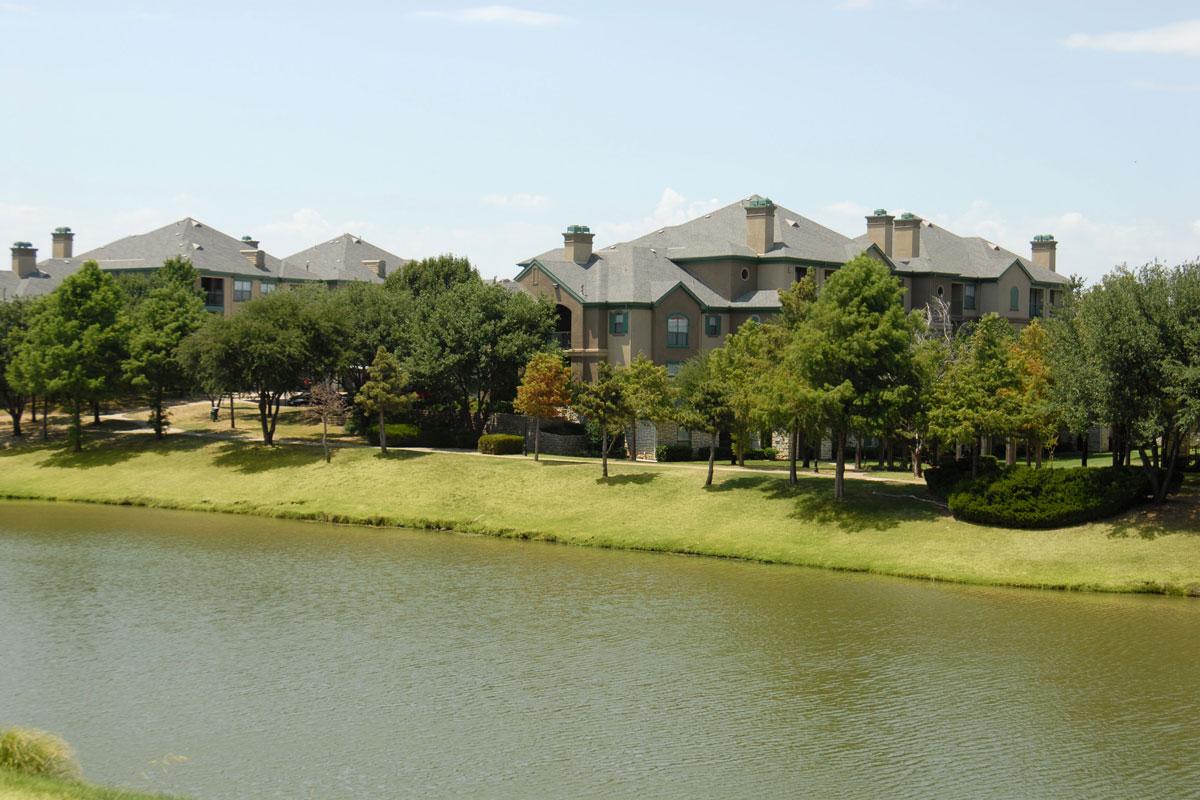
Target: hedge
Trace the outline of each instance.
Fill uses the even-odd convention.
[[[972,480],[971,473],[971,461],[967,459],[951,459],[942,461],[939,466],[926,469],[924,475],[928,487],[933,494],[944,500],[962,483]],[[977,479],[983,479],[994,477],[1001,471],[1001,464],[994,456],[984,455],[980,457],[977,472]]]
[[[417,426],[406,423],[387,423],[385,427],[387,434],[387,442],[389,446],[404,447],[419,446],[421,438],[421,432]],[[378,424],[368,426],[365,436],[372,445],[379,446]]]
[[[516,454],[523,454],[525,447],[524,436],[509,434],[485,434],[479,438],[477,447],[480,453],[495,455]]]
[[[956,518],[977,523],[1016,528],[1042,529],[1069,526],[1116,515],[1143,501],[1150,493],[1149,483],[1142,469],[1112,468],[1035,469],[1027,467],[1006,467],[997,473],[957,483],[948,495],[949,508]]]
[[[689,461],[695,460],[696,456],[694,450],[689,444],[676,443],[674,444],[658,445],[655,450],[656,460],[660,462],[666,462]]]

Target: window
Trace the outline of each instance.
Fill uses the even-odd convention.
[[[824,269],[824,280],[827,281],[832,277],[835,271],[834,269]]]
[[[675,377],[684,363],[680,361],[668,361],[666,365],[668,377]]]
[[[628,311],[609,311],[609,331],[610,335],[624,335],[628,333]]]
[[[964,284],[964,310],[976,310],[976,284]]]
[[[705,316],[705,335],[713,337],[721,335],[721,319],[720,315],[714,314],[709,314]]]
[[[689,346],[688,333],[689,335],[689,320],[685,315],[676,313],[669,316],[667,322],[667,347],[672,348],[685,348]]]
[[[944,288],[942,285],[938,285],[936,290],[936,294],[938,298],[944,298]]]
[[[1017,287],[1012,287],[1010,290],[1010,311],[1019,311],[1019,291]]]
[[[685,428],[681,427],[677,429],[676,441],[680,443],[686,443],[690,444],[691,438],[691,431]]]
[[[808,268],[803,266],[795,266],[795,281],[798,282],[802,280],[806,277],[808,272]]]
[[[740,275],[743,280],[748,280],[750,272],[748,268],[742,268]]]
[[[224,306],[224,279],[211,277],[201,277],[201,289],[205,296],[205,301],[206,307],[210,310],[221,310]]]
[[[272,283],[260,283],[260,294],[265,295],[275,291],[276,285]]]
[[[249,280],[235,279],[233,286],[233,300],[236,302],[248,301],[251,297],[252,288],[252,282]]]

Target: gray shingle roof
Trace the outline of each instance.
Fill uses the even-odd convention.
[[[387,275],[405,266],[409,261],[350,234],[343,234],[335,238],[284,258],[284,277],[314,278],[326,281],[364,281],[378,283],[383,282],[374,269],[363,266],[363,261],[383,260]]]
[[[0,271],[0,301],[21,297],[35,297],[50,293],[69,275],[79,267],[64,259],[49,259],[38,264],[39,273],[23,279],[18,277],[15,272],[10,270]]]
[[[913,259],[892,259],[897,265],[897,271],[903,274],[952,274],[964,277],[985,280],[998,278],[1017,261],[1037,283],[1064,285],[1069,282],[1067,277],[1036,265],[1030,260],[980,237],[962,237],[927,221],[922,224],[920,236],[920,257]],[[865,234],[854,241],[865,246],[870,243],[869,237]]]
[[[758,256],[746,242],[746,202],[759,198],[758,194],[682,224],[666,227],[625,243],[619,243],[595,250],[589,263],[582,266],[567,258],[562,246],[520,263],[524,267],[536,261],[583,301],[617,304],[658,302],[680,283],[704,305],[716,308],[775,308],[779,303],[776,290],[764,290],[729,301],[694,276],[684,266],[689,259]],[[775,206],[775,246],[764,256],[841,264],[862,252],[870,243],[863,245],[781,206]]]
[[[269,254],[264,254],[264,269],[257,268],[241,251],[248,248],[242,241],[189,217],[148,232],[125,237],[69,259],[52,260],[46,264],[56,261],[76,268],[87,260],[96,260],[102,269],[124,270],[156,268],[170,257],[186,257],[199,271],[259,278],[279,278],[281,268],[281,260]]]

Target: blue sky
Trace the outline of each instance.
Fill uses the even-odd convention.
[[[72,2],[0,0],[0,240],[30,239],[48,254],[50,229],[67,224],[77,231],[77,251],[191,215],[234,235],[254,234],[272,254],[284,255],[349,230],[409,258],[449,251],[470,255],[485,275],[513,275],[513,263],[557,245],[567,223],[590,224],[599,244],[626,239],[757,192],[849,235],[862,233],[867,209],[910,210],[963,234],[979,234],[1024,254],[1033,233],[1057,234],[1060,270],[1096,278],[1115,263],[1199,256],[1200,10],[1194,2],[967,2],[963,0],[832,0],[752,3],[532,2],[506,6],[427,2]]]

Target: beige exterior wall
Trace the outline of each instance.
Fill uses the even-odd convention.
[[[1015,264],[1005,271],[995,285],[997,289],[997,294],[994,305],[988,307],[986,311],[994,311],[1003,317],[1014,320],[1028,320],[1029,310],[1029,291],[1031,283],[1025,272]],[[1018,311],[1011,310],[1010,298],[1011,290],[1014,286],[1017,290]]]
[[[700,307],[692,297],[680,287],[666,296],[653,311],[653,341],[652,358],[657,363],[664,364],[675,361],[685,361],[700,351],[699,341],[703,336],[702,326],[703,322]],[[667,348],[667,320],[673,313],[683,313],[689,320],[688,346],[684,348]]]

